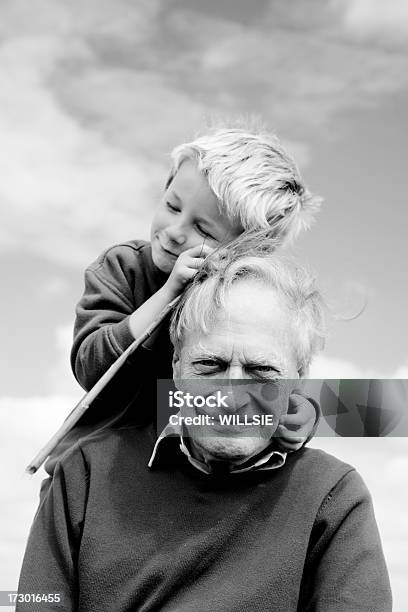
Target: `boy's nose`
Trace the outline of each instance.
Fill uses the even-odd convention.
[[[171,226],[166,228],[166,232],[170,241],[177,244],[181,246],[185,243],[187,238],[186,233],[182,227],[178,226]]]

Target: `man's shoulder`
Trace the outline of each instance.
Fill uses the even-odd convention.
[[[302,449],[302,459],[310,464],[314,465],[321,470],[325,469],[329,467],[347,471],[354,468],[349,464],[339,459],[333,455],[323,450],[316,448],[306,447]],[[295,456],[295,453],[291,454]]]
[[[127,464],[140,464],[146,466],[155,443],[156,435],[153,424],[149,424],[143,427],[131,426],[101,430],[81,438],[68,450],[62,455],[58,463],[60,469],[71,471],[81,469],[86,472],[103,472],[110,469],[115,463],[120,462],[121,467],[125,468]]]
[[[322,450],[313,448],[306,448],[288,455],[287,466],[291,471],[291,478],[298,478],[300,482],[307,482],[309,488],[315,488],[316,490],[329,491],[348,474],[356,471],[353,466]]]

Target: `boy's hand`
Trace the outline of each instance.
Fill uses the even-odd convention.
[[[288,451],[295,451],[301,448],[307,438],[313,429],[316,422],[317,414],[315,407],[308,399],[301,395],[293,393],[290,397],[289,406],[289,413],[281,417],[279,423],[276,434],[274,434],[279,436],[279,445],[284,449]]]
[[[187,282],[191,280],[195,275],[205,259],[214,249],[204,244],[205,245],[198,245],[187,250],[180,254],[176,261],[172,271],[165,285],[171,296],[175,297],[182,292]]]

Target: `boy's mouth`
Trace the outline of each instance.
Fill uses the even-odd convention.
[[[180,255],[176,254],[164,246],[163,245],[158,237],[158,241],[161,248],[164,252],[172,257],[176,258]]]

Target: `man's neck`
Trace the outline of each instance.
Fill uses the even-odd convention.
[[[205,464],[211,473],[222,473],[224,474],[232,471],[238,467],[257,461],[259,458],[267,452],[271,452],[271,442],[269,442],[267,446],[259,451],[259,450],[248,456],[236,458],[218,458],[213,456],[198,445],[189,437],[183,438],[183,441],[188,450],[193,458]]]

